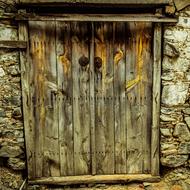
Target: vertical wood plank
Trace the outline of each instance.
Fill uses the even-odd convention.
[[[127,173],[146,173],[150,172],[150,137],[151,115],[151,104],[152,74],[151,76],[152,71],[151,48],[151,23],[139,23],[135,22],[129,24],[128,32],[130,35],[127,43],[129,47],[127,51],[127,56],[126,62],[127,62],[126,66],[128,67],[127,72],[127,81],[126,85],[127,99],[126,107],[127,111]]]
[[[60,176],[59,163],[58,133],[57,102],[57,70],[56,65],[55,42],[55,22],[29,21],[30,29],[30,37],[32,61],[34,73],[33,74],[33,82],[34,86],[33,93],[34,106],[35,132],[36,146],[35,144],[36,154],[36,177],[47,176]]]
[[[61,176],[63,176],[74,175],[73,160],[74,155],[73,153],[74,149],[73,144],[73,129],[72,106],[72,75],[71,54],[72,56],[71,47],[71,39],[70,30],[71,32],[70,23],[68,22],[58,22],[57,20],[56,25],[56,43],[57,63],[57,67],[58,87],[59,91],[58,96],[59,96],[58,100],[59,118],[59,138],[60,144],[59,142],[60,150],[60,164]]]
[[[31,121],[32,106],[32,102],[30,94],[30,72],[29,55],[28,28],[28,24],[26,23],[20,22],[19,25],[19,40],[27,41],[27,49],[25,50],[20,50],[20,58],[21,72],[21,76],[22,96],[23,115],[24,123],[24,130],[25,138],[26,150],[27,164],[28,178],[31,179],[35,177],[35,171],[34,152],[34,126],[32,122]]]
[[[137,115],[139,115],[139,109],[137,105],[137,95],[138,85],[136,77],[137,77],[137,70],[136,66],[137,58],[136,46],[137,40],[137,29],[135,21],[130,23],[127,23],[126,35],[128,36],[126,42],[126,96],[126,113],[127,135],[127,173],[140,173],[141,171],[141,166],[142,162],[141,157],[142,156],[141,149],[141,140],[142,142],[141,133],[141,129],[139,129],[138,120]],[[128,81],[133,81],[131,82]]]
[[[142,26],[141,30],[142,36],[141,40],[142,46],[141,56],[143,63],[142,71],[142,75],[140,91],[141,106],[142,120],[142,124],[143,140],[142,144],[143,148],[143,173],[150,173],[151,153],[151,148],[150,150],[151,144],[151,136],[152,116],[152,70],[153,66],[152,49],[152,23],[145,22]]]
[[[95,26],[95,85],[95,89],[96,101],[95,110],[96,124],[95,122],[96,128],[96,162],[97,174],[114,174],[114,117],[113,104],[114,100],[113,95],[113,40],[113,28],[112,23],[96,23]]]
[[[160,23],[156,23],[154,27],[154,44],[153,53],[154,57],[153,70],[153,102],[152,121],[152,127],[151,146],[151,174],[154,175],[159,175],[159,127],[160,105],[160,101],[161,81],[161,40],[162,30],[161,25]]]
[[[44,88],[45,108],[45,115],[44,138],[44,149],[43,172],[44,176],[60,176],[60,171],[59,148],[58,123],[57,90],[57,73],[56,54],[56,50],[55,45],[56,47],[55,38],[56,33],[55,28],[55,23],[54,21],[50,22],[47,22],[47,21],[40,25],[44,25],[45,30],[44,33],[45,37],[44,46],[44,70],[45,84]]]
[[[91,162],[91,169],[92,175],[95,175],[96,173],[96,153],[95,155],[96,150],[96,146],[95,131],[95,100],[94,79],[94,45],[95,41],[94,34],[94,24],[92,21],[91,26],[91,32],[90,49],[90,110],[91,128]]]
[[[90,110],[89,97],[90,93],[89,76],[89,31],[91,30],[88,23],[80,23],[74,22],[71,24],[72,28],[72,63],[73,95],[73,114],[74,136],[74,165],[75,175],[87,174],[91,173],[90,168],[90,114],[89,116]]]
[[[139,51],[138,53],[139,47],[139,36],[140,38],[139,24],[134,22],[128,24],[128,29],[127,33],[129,34],[129,38],[127,43],[128,45],[128,49],[126,57],[126,71],[127,71],[126,75],[126,79],[127,83],[126,84],[127,100],[126,104],[127,114],[127,173],[142,173],[142,138],[142,130],[141,126],[142,122],[142,117],[140,109],[140,102],[139,89],[140,85],[139,84],[140,80],[139,65],[138,60],[139,62]]]
[[[114,40],[114,92],[115,100],[114,104],[115,124],[115,171],[117,174],[126,173],[126,134],[125,113],[125,85],[124,87],[126,77],[125,68],[125,38],[126,38],[125,31],[125,23],[114,23],[114,36],[113,34]]]
[[[44,89],[43,84],[43,65],[41,61],[42,61],[42,52],[41,43],[39,43],[40,39],[41,37],[42,39],[42,28],[37,28],[40,23],[32,22],[34,21],[29,21],[30,39],[30,56],[31,60],[30,65],[30,94],[32,102],[31,101],[32,113],[31,118],[31,122],[34,127],[34,148],[35,170],[35,177],[41,177],[43,176],[42,172],[43,168],[43,136],[42,127],[40,126],[44,126],[44,103],[44,99],[42,99],[44,92],[42,92]],[[40,35],[38,35],[37,30],[37,29],[41,29],[39,30]],[[44,40],[44,35],[43,38]]]

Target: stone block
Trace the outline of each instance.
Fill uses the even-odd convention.
[[[184,123],[180,123],[176,124],[176,125],[174,129],[173,136],[179,138],[179,140],[184,141],[190,141],[190,132],[186,124]]]
[[[161,163],[163,166],[172,167],[178,167],[183,165],[188,159],[189,155],[169,155],[165,157],[161,157]]]
[[[182,17],[180,16],[178,20],[177,26],[179,26],[185,28],[190,28],[190,18],[186,17]]]
[[[0,157],[13,157],[13,158],[18,156],[22,154],[23,154],[23,150],[18,146],[10,146],[6,145],[8,146],[2,146],[0,149]]]
[[[17,108],[16,108],[13,110],[12,117],[16,119],[18,119],[22,118],[22,111],[20,107],[19,107]]]
[[[184,104],[187,99],[189,85],[187,84],[181,83],[178,83],[169,85],[163,87],[162,96],[162,103],[170,106],[175,106]]]
[[[18,40],[18,33],[16,28],[8,27],[10,28],[3,26],[1,26],[0,29],[0,40]]]
[[[180,143],[178,152],[180,153],[178,154],[190,154],[190,142],[183,142],[181,143]]]
[[[178,48],[173,45],[173,44],[166,42],[164,45],[164,55],[165,55],[171,58],[175,58],[179,57],[179,52]]]
[[[1,77],[5,76],[5,72],[3,68],[0,67],[0,77]]]
[[[24,170],[25,168],[25,162],[19,158],[9,158],[8,161],[8,166],[12,168],[14,170]]]

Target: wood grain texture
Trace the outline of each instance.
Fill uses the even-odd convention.
[[[127,119],[127,173],[143,173],[144,168],[144,164],[146,169],[146,170],[150,170],[150,165],[147,163],[150,159],[150,154],[148,149],[150,149],[149,131],[151,123],[149,114],[151,111],[151,94],[150,92],[151,88],[146,84],[150,85],[151,87],[151,82],[148,84],[149,80],[151,81],[151,78],[146,78],[151,76],[149,72],[151,73],[151,61],[146,56],[146,51],[150,51],[151,39],[146,39],[149,34],[151,30],[150,26],[143,23],[137,23],[136,22],[128,24],[128,38],[127,42],[128,46],[126,58],[126,67],[127,72],[126,77],[127,82],[126,85],[127,100],[126,107],[127,111],[126,115]],[[145,156],[147,160],[145,164],[144,162]]]
[[[33,22],[29,22],[30,33],[30,37],[32,65],[32,86],[34,86],[31,92],[32,94],[33,104],[34,108],[33,113],[35,128],[35,148],[36,152],[35,156],[36,160],[36,177],[47,176],[59,176],[59,166],[58,131],[57,106],[57,100],[56,96],[57,90],[57,70],[56,66],[55,43],[55,23],[39,22]]]
[[[90,105],[89,98],[90,92],[89,77],[90,79],[89,70],[89,63],[83,67],[79,63],[81,59],[83,65],[83,60],[89,62],[89,46],[90,42],[89,35],[88,31],[89,31],[89,23],[80,23],[74,22],[71,24],[72,36],[71,35],[72,41],[72,73],[73,87],[72,85],[73,93],[73,114],[74,136],[74,170],[76,175],[88,174],[90,171],[90,122],[91,124],[90,117]]]
[[[21,66],[23,70],[23,107],[25,112],[26,134],[28,150],[27,155],[30,179],[41,178],[43,182],[45,177],[51,181],[51,177],[65,176],[65,178],[54,178],[57,180],[62,179],[61,184],[76,183],[74,178],[66,178],[71,176],[87,175],[90,180],[99,182],[100,178],[91,178],[90,174],[95,175],[116,175],[122,179],[128,179],[117,174],[135,174],[150,173],[155,176],[159,175],[159,116],[160,96],[161,48],[161,30],[157,24],[154,33],[154,61],[152,57],[152,43],[153,39],[152,30],[153,25],[149,22],[95,22],[33,21],[29,21],[30,64],[26,65],[26,53],[21,52]],[[28,36],[22,36],[21,32],[27,33],[25,28],[21,25],[19,39],[26,40]],[[109,176],[107,181],[112,180]],[[86,184],[88,179],[84,178]],[[152,87],[153,76],[154,82]],[[151,124],[153,127],[151,132]]]
[[[179,20],[176,18],[167,17],[162,15],[142,14],[140,15],[134,14],[90,14],[57,14],[59,15],[51,14],[45,16],[43,15],[25,14],[27,15],[18,15],[16,16],[16,20],[20,20],[20,21],[24,20],[47,21],[56,21],[54,20],[61,21],[74,21],[83,22],[87,21],[92,22],[135,22],[133,21],[140,22],[164,22],[162,23],[173,22],[175,23]]]
[[[27,42],[27,50],[24,50],[20,51],[20,57],[21,73],[21,77],[22,97],[23,114],[24,124],[24,128],[25,140],[26,150],[28,174],[28,178],[30,179],[35,178],[35,169],[34,150],[34,126],[32,122],[31,121],[31,110],[33,109],[30,91],[30,73],[29,54],[29,45]],[[19,40],[28,41],[28,25],[25,23],[20,23],[19,26],[18,30],[19,36]]]
[[[159,175],[159,125],[160,117],[159,119],[160,113],[160,101],[161,81],[161,55],[162,33],[162,29],[161,24],[155,24],[154,29],[154,40],[153,57],[154,61],[153,66],[153,97],[152,104],[153,102],[152,119],[152,126],[151,145],[151,174],[154,175]]]
[[[43,178],[31,181],[29,181],[29,184],[40,184],[51,185],[49,184],[56,185],[62,185],[81,184],[96,184],[103,183],[109,184],[122,183],[124,184],[132,182],[156,182],[160,181],[160,177],[158,176],[152,176],[149,174],[140,174],[135,175],[99,175],[93,176],[89,175],[81,176],[60,177]]]
[[[114,101],[115,133],[115,173],[119,174],[122,173],[126,173],[126,123],[125,119],[126,121],[125,114],[126,116],[125,107],[125,86],[124,86],[126,79],[126,75],[125,68],[126,70],[125,58],[126,54],[125,47],[125,40],[126,36],[125,29],[125,23],[114,23],[113,27],[114,33],[113,38],[114,36],[114,50],[113,48],[114,54]]]
[[[11,41],[7,40],[0,40],[0,48],[4,48],[15,49],[26,49],[27,47],[27,42],[23,40],[16,41],[12,41],[11,39]],[[20,36],[22,35],[21,33]]]
[[[141,5],[146,4],[144,5],[151,4],[168,4],[169,2],[169,0],[156,0],[158,1],[150,0],[77,0],[77,3],[95,4],[128,4],[126,5],[130,4]],[[76,3],[76,1],[72,0],[40,0],[20,0],[20,3],[23,4],[38,4],[38,7],[41,4],[51,5],[52,4],[56,5],[56,3],[62,4],[69,3]]]
[[[75,175],[74,174],[74,160],[73,162],[74,155],[73,132],[73,117],[72,96],[73,96],[72,89],[72,67],[71,58],[72,54],[71,49],[71,27],[69,22],[56,22],[56,43],[57,65],[57,69],[58,87],[59,91],[58,95],[59,121],[59,135],[60,157],[60,164],[61,176]]]
[[[34,126],[34,138],[33,140],[34,146],[35,172],[35,177],[41,177],[43,176],[42,172],[43,168],[43,133],[42,129],[44,129],[40,126],[44,126],[44,99],[42,99],[44,92],[41,91],[45,88],[42,85],[43,74],[42,70],[42,65],[41,61],[42,57],[42,52],[41,43],[39,43],[40,38],[42,37],[42,33],[43,29],[39,26],[39,36],[36,32],[37,28],[40,23],[32,22],[33,21],[29,22],[30,38],[30,53],[31,57],[30,62],[30,75],[29,73],[30,79],[30,83],[31,109],[31,125]]]
[[[95,175],[96,173],[96,146],[95,129],[95,94],[95,78],[94,73],[95,69],[94,64],[94,44],[95,37],[94,36],[94,23],[91,23],[91,32],[90,49],[90,121],[91,119],[90,127],[91,131],[90,135],[91,143],[91,171],[92,175]]]
[[[150,169],[151,167],[150,163],[151,159],[150,157],[151,137],[152,115],[152,106],[151,108],[152,102],[152,67],[153,63],[152,56],[152,24],[147,22],[142,25],[141,30],[141,35],[139,47],[141,45],[142,49],[139,48],[139,53],[142,60],[138,60],[143,62],[142,67],[142,78],[140,84],[140,106],[142,117],[142,145],[143,159],[142,172],[145,173],[150,173]]]
[[[96,128],[96,148],[97,170],[97,174],[110,174],[114,173],[114,116],[113,105],[114,101],[113,96],[113,49],[113,27],[111,23],[96,23],[95,26],[95,59],[97,58],[102,61],[100,69],[98,67],[98,63],[95,63],[96,67],[95,72],[95,93],[96,99],[95,112],[96,124],[95,122]]]

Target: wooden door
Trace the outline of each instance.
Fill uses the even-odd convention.
[[[29,38],[30,68],[27,75],[29,83],[29,93],[28,102],[30,103],[28,113],[29,126],[27,131],[30,135],[30,140],[26,138],[30,156],[28,155],[29,178],[36,178],[54,176],[100,175],[117,174],[150,174],[151,152],[152,98],[152,70],[153,66],[152,53],[152,23],[148,22],[73,22],[51,21],[29,21]]]

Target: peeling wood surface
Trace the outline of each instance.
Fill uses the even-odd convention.
[[[72,57],[70,30],[71,26],[69,22],[56,22],[56,43],[57,65],[57,73],[58,95],[58,108],[59,112],[58,115],[59,131],[60,161],[60,171],[62,176],[74,175],[74,163],[73,140],[73,118],[72,111],[73,113],[72,102],[72,96],[73,94],[71,86],[72,86],[72,74],[71,55]]]
[[[30,126],[25,126],[31,130],[26,130],[27,139],[27,143],[31,145],[30,149],[32,156],[28,166],[31,171],[30,179],[37,178],[65,176],[92,175],[127,174],[148,174],[152,171],[158,171],[156,163],[154,155],[151,158],[151,142],[150,142],[152,119],[152,71],[153,67],[152,50],[152,40],[153,36],[152,31],[153,24],[149,22],[95,22],[76,22],[48,21],[29,21],[30,63],[30,68],[28,71],[28,78],[24,79],[28,84],[28,93],[31,110],[26,106],[28,113],[30,122]],[[158,120],[154,120],[154,124],[153,138],[158,139],[157,134]],[[153,107],[154,111],[158,110],[158,106],[153,103]],[[158,46],[158,42],[154,40],[155,46],[154,52]],[[159,73],[156,75],[156,69],[153,74],[158,77]],[[155,176],[160,174],[157,172],[153,172]],[[161,54],[155,54],[158,58]],[[112,179],[108,177],[108,182]],[[93,178],[95,181],[100,179]],[[150,163],[154,164],[153,168]],[[156,141],[154,145],[156,148]]]

